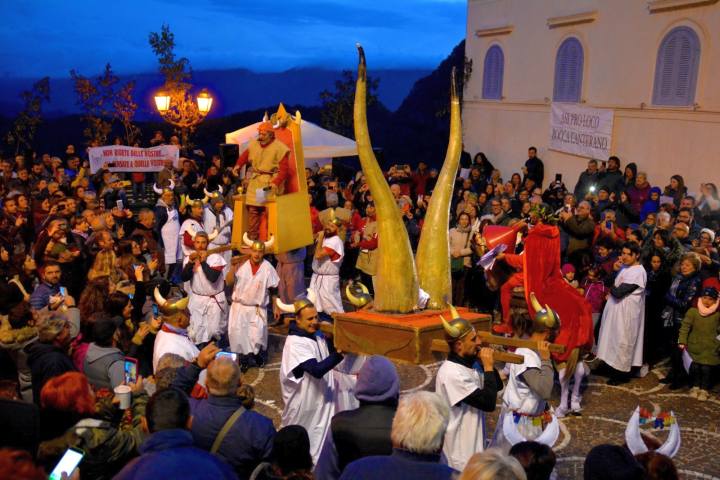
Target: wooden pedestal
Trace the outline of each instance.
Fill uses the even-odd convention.
[[[342,351],[372,355],[377,354],[399,361],[418,364],[437,362],[437,356],[432,350],[433,339],[444,339],[444,332],[439,314],[443,315],[447,321],[451,319],[449,311],[425,311],[417,313],[392,315],[363,310],[355,312],[334,315],[334,340],[336,347]],[[475,313],[463,308],[458,308],[460,315],[471,322],[477,330],[490,330],[491,318],[488,314]]]

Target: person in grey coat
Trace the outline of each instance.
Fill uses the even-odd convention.
[[[124,362],[125,356],[123,352],[115,346],[116,332],[119,326],[117,319],[100,313],[93,326],[93,341],[89,347],[84,361],[83,370],[91,385],[96,388],[104,388],[113,389],[124,382]]]

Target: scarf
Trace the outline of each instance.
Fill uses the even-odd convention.
[[[716,300],[714,304],[709,307],[705,307],[701,299],[698,299],[698,303],[697,305],[698,311],[702,317],[706,317],[713,314],[717,311],[718,307],[720,304],[720,299]]]

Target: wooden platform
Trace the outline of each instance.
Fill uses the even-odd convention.
[[[444,331],[439,317],[440,313],[449,321],[451,317],[449,311],[425,311],[417,313],[392,315],[368,311],[358,311],[334,315],[334,340],[336,347],[342,351],[357,353],[382,355],[395,360],[416,364],[431,363],[438,360],[438,355],[432,351],[432,343],[434,339],[444,339]],[[473,323],[476,329],[489,331],[491,320],[490,315],[475,313],[463,308],[458,308],[460,315]]]

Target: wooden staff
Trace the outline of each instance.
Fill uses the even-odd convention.
[[[516,364],[522,364],[525,358],[521,355],[497,350],[493,350],[493,357],[495,361]],[[449,353],[450,349],[448,344],[445,340],[439,339],[433,339],[431,346],[431,352]]]
[[[207,250],[206,251],[208,256],[215,253],[221,253],[229,250],[236,249],[240,249],[235,243],[226,245]],[[197,251],[193,251],[189,256],[189,260],[194,262],[197,258],[200,252]]]
[[[521,348],[526,348],[537,351],[538,347],[538,343],[535,341],[527,339],[522,339],[511,337],[496,336],[486,331],[477,331],[477,334],[481,339],[483,343]],[[549,346],[549,351],[553,353],[562,353],[566,350],[564,345],[551,343]]]

